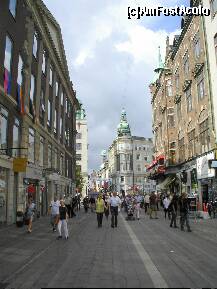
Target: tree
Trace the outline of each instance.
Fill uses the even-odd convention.
[[[80,166],[76,166],[76,190],[80,193],[81,193],[84,186],[84,179],[81,172],[81,168]]]

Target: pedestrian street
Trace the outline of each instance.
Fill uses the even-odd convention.
[[[14,225],[0,229],[0,289],[11,288],[104,288],[184,288],[209,288],[216,287],[217,281],[216,267],[217,263],[217,254],[216,250],[217,240],[217,219],[204,220],[200,219],[190,221],[192,232],[183,231],[169,227],[169,221],[164,219],[163,212],[158,212],[158,219],[150,219],[142,210],[141,221],[125,221],[125,211],[119,214],[117,228],[111,228],[110,217],[108,221],[104,218],[102,228],[98,228],[95,213],[84,213],[82,209],[75,218],[69,220],[69,240],[56,240],[57,234],[53,233],[49,223],[49,218],[45,217],[34,222],[32,234],[27,234],[25,228],[16,228]]]

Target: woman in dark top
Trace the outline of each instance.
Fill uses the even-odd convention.
[[[67,222],[68,222],[68,214],[67,209],[65,205],[63,200],[60,201],[61,206],[59,208],[60,220],[59,218],[58,229],[59,235],[57,239],[62,239],[62,226],[63,228],[64,234],[66,241],[69,238]]]

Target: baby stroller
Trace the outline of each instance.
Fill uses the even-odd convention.
[[[134,206],[132,204],[128,204],[127,207],[127,215],[126,220],[129,221],[134,221],[135,220],[134,213]]]

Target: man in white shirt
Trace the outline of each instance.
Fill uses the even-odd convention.
[[[51,211],[51,223],[53,227],[53,232],[56,232],[56,230],[59,220],[59,213],[60,201],[56,199],[58,198],[55,195],[54,200],[55,201],[52,201],[50,205]]]
[[[145,213],[147,213],[148,209],[150,206],[150,195],[148,194],[146,194],[144,198],[145,208]]]
[[[165,220],[166,218],[167,213],[168,215],[169,220],[170,218],[170,214],[168,208],[170,204],[170,198],[169,200],[168,196],[166,196],[163,201],[164,210],[165,214]]]
[[[112,228],[117,227],[118,222],[117,219],[119,208],[121,205],[121,201],[119,197],[118,197],[116,192],[114,192],[112,197],[110,197],[109,201],[111,214],[112,218],[111,219],[111,226]]]

